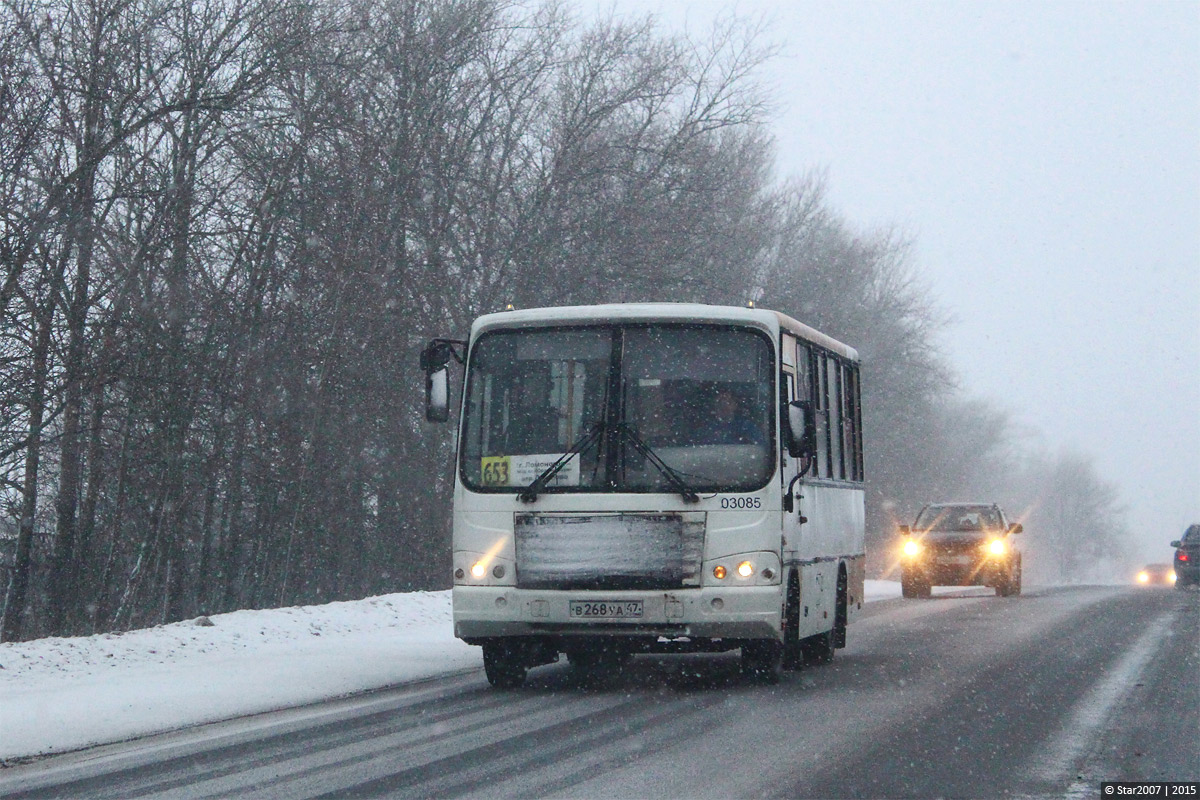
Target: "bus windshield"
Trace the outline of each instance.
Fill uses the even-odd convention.
[[[555,473],[542,490],[548,492],[674,492],[679,488],[669,473],[693,491],[752,490],[763,487],[774,472],[772,411],[774,356],[769,336],[751,329],[715,325],[627,324],[619,325],[501,330],[482,334],[474,344],[469,358],[460,464],[463,483],[476,491],[510,491],[527,486],[553,463],[593,433],[592,440]],[[647,449],[670,469],[663,470],[645,455]]]

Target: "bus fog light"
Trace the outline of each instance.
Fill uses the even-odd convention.
[[[486,573],[486,565],[482,562],[476,562],[471,569],[471,575],[476,579],[482,579]]]
[[[748,578],[755,572],[754,565],[748,561],[743,561],[738,565],[737,570],[738,575],[743,578]]]
[[[502,564],[497,564],[492,571],[493,576],[497,579],[503,578],[505,574],[505,568]]]
[[[775,573],[773,569],[768,567],[763,570],[761,574],[764,580],[771,580],[775,577]]]
[[[724,604],[723,600],[720,598],[713,598],[710,603],[711,607],[715,610],[720,610],[723,608]]]
[[[454,577],[456,580],[460,580],[464,578],[465,574],[464,570],[460,567],[454,571]]]
[[[726,568],[722,565],[716,565],[713,569],[713,575],[715,579],[722,580],[725,578],[727,573]]]
[[[502,596],[495,598],[495,605],[499,608],[503,608],[507,606],[507,601],[505,597]]]

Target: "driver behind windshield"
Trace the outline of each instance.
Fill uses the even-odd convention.
[[[695,444],[766,444],[766,436],[746,410],[746,404],[733,385],[726,383],[717,383],[711,390],[706,403],[699,404],[702,409],[695,439]]]

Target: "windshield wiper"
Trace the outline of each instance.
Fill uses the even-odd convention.
[[[538,496],[555,476],[566,466],[573,457],[580,454],[601,438],[609,426],[603,421],[599,421],[560,457],[546,468],[526,487],[517,496],[521,502],[530,503],[535,502]],[[613,426],[614,433],[627,439],[638,453],[655,466],[687,503],[698,503],[700,498],[686,483],[677,471],[665,462],[626,423]]]
[[[597,421],[589,431],[582,436],[561,456],[540,473],[533,481],[518,494],[518,498],[521,502],[530,503],[535,502],[538,496],[559,471],[575,456],[583,452],[601,437],[605,431],[606,425],[603,421]]]
[[[698,503],[700,498],[686,483],[677,471],[669,465],[642,440],[629,425],[623,423],[615,426],[617,433],[627,438],[637,452],[656,467],[661,472],[676,491],[681,494],[686,503]]]

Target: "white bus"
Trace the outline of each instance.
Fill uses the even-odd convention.
[[[855,350],[780,313],[759,309],[687,304],[623,304],[517,310],[477,318],[467,341],[433,340],[423,352],[429,420],[448,420],[448,367],[451,357],[465,364],[453,506],[453,613],[455,636],[482,648],[487,679],[495,687],[521,686],[529,668],[556,661],[564,652],[574,668],[596,671],[620,664],[634,653],[740,650],[742,672],[755,679],[776,680],[780,670],[831,659],[864,597],[864,491],[858,357]]]

